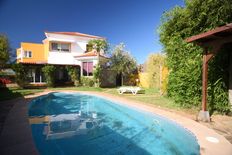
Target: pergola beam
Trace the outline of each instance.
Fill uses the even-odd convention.
[[[221,49],[220,48],[223,44],[230,43],[232,42],[232,36],[227,36],[229,37],[225,37],[218,39],[211,40],[202,42],[200,41],[196,41],[200,43],[198,45],[202,46],[203,47],[213,47],[215,49],[219,49],[217,48]],[[215,47],[216,46],[218,47]]]

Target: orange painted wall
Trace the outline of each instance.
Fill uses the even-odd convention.
[[[49,52],[49,41],[45,39],[44,41],[43,39],[44,49],[44,55],[47,62],[47,60]]]
[[[21,45],[21,49],[22,47],[24,51],[31,51],[32,53],[32,57],[30,58],[25,58],[24,56],[22,61],[20,60],[22,59],[18,59],[17,63],[18,62],[28,62],[28,63],[33,62],[45,62],[47,61],[47,57],[45,57],[44,46],[43,44],[29,43],[22,42]],[[20,53],[20,49],[17,49],[17,57]]]
[[[16,56],[18,57],[20,54],[21,53],[20,48],[17,48],[16,51]],[[17,62],[20,62],[20,59],[17,59]]]

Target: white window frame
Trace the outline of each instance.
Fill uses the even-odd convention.
[[[55,42],[51,42],[50,45],[51,46],[50,49],[51,51],[58,52],[71,52],[71,44],[69,43]],[[68,46],[68,51],[62,50],[61,46],[62,48],[62,44],[68,45],[69,47]],[[52,49],[52,44],[55,44],[53,43],[57,44],[57,50]]]
[[[42,74],[39,75],[39,82],[34,81],[36,80],[36,73],[34,72],[36,72],[35,68],[29,68],[28,72],[29,71],[28,73],[30,74],[28,75],[31,79],[32,77],[32,81],[29,82],[32,84],[37,84],[35,83],[44,84],[46,83],[43,77],[42,78]]]
[[[93,75],[94,65],[92,71],[92,75],[89,75],[89,72],[88,67],[89,63],[92,63],[92,66],[94,64],[93,61],[83,61],[82,64],[82,76],[88,77],[92,77]],[[83,63],[87,63],[87,75],[84,75],[84,70],[83,72],[84,68]]]
[[[23,57],[26,58],[32,58],[32,51],[28,51],[26,50],[25,49]]]

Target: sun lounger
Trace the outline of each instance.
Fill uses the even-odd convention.
[[[130,86],[127,87],[123,86],[118,89],[117,90],[119,94],[122,94],[128,92],[134,94],[132,95],[136,95],[139,91],[144,91],[142,88],[138,87],[131,87],[133,86],[129,87]]]

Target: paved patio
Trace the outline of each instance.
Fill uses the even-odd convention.
[[[6,155],[22,154],[24,155],[28,154],[33,155],[37,155],[38,153],[32,138],[30,126],[28,121],[27,108],[28,104],[31,99],[40,95],[48,93],[47,91],[43,93],[39,93],[36,95],[31,95],[24,98],[20,98],[15,100],[7,101],[11,109],[8,114],[5,120],[0,137],[0,155]],[[200,147],[200,151],[202,155],[232,155],[232,144],[221,135],[209,128],[195,121],[177,114],[173,112],[168,111],[146,105],[120,97],[104,93],[96,92],[81,92],[99,96],[111,100],[116,101],[121,103],[119,104],[125,104],[164,116],[178,123],[187,129],[194,133],[198,140]],[[216,138],[219,142],[211,142],[206,139],[206,137],[212,137]],[[212,127],[210,124],[206,124],[207,126]]]
[[[28,120],[27,109],[28,104],[31,99],[30,98],[24,99],[26,98],[17,98],[19,99],[12,100],[12,102],[6,101],[8,102],[6,102],[2,104],[8,105],[6,109],[7,110],[12,106],[13,106],[10,110],[6,118],[5,117],[4,125],[1,132],[0,139],[0,154],[3,155],[38,155],[38,153],[33,141],[32,137],[31,130]],[[3,120],[0,121],[3,122]]]

